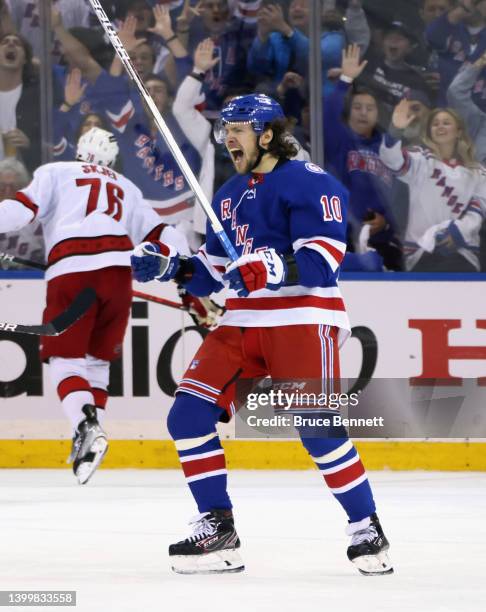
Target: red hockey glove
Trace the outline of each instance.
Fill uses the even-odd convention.
[[[265,288],[272,290],[277,290],[284,284],[287,274],[287,265],[283,258],[272,248],[268,248],[249,255],[244,255],[227,267],[223,279],[229,283],[231,289],[235,290],[240,297],[245,297],[250,293]]]

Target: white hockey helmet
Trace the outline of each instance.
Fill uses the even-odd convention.
[[[104,166],[110,166],[114,163],[119,152],[119,148],[117,144],[115,136],[111,133],[103,129],[97,127],[93,127],[79,138],[77,146],[76,159],[82,161]]]

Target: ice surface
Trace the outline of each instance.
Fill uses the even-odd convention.
[[[166,546],[188,534],[186,522],[196,512],[179,471],[100,470],[89,484],[80,488],[68,470],[1,470],[0,475],[0,589],[68,589],[77,591],[77,611],[153,612],[208,611],[242,612],[261,611],[398,612],[412,610],[418,612],[471,612],[485,609],[486,473],[379,472],[370,474],[382,523],[392,546],[391,553],[396,573],[390,577],[362,577],[346,559],[345,517],[316,472],[235,471],[230,473],[230,487],[247,570],[239,575],[181,576],[170,572]],[[57,610],[61,608],[43,607],[38,610]]]

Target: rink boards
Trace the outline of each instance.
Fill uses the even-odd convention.
[[[412,384],[422,384],[422,378],[444,379],[457,388],[464,384],[486,386],[486,314],[483,307],[485,280],[479,277],[474,282],[451,276],[443,280],[403,281],[397,275],[392,282],[370,277],[366,281],[344,280],[341,284],[355,336],[346,343],[341,352],[343,376],[352,379],[365,375],[374,379],[404,379]],[[112,373],[112,395],[105,423],[111,442],[106,467],[177,467],[178,462],[165,427],[165,418],[172,401],[174,387],[201,341],[200,335],[187,315],[171,308],[136,300],[123,350],[123,358]],[[59,467],[64,464],[70,443],[70,431],[44,367],[38,362],[36,337],[1,336],[0,344],[0,467]],[[433,441],[411,440],[407,438],[359,440],[357,446],[370,469],[409,469],[486,470],[486,444],[473,436],[469,438],[440,438]],[[234,426],[221,427],[230,467],[261,469],[307,469],[312,465],[300,444],[293,440],[261,440],[235,439]],[[38,323],[42,316],[45,288],[43,280],[33,275],[29,278],[0,279],[0,321]],[[137,289],[178,301],[174,287],[153,283],[148,285],[137,285]]]

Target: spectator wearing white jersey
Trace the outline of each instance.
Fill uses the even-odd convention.
[[[213,57],[214,45],[213,40],[209,38],[199,43],[194,56],[194,69],[182,82],[175,97],[172,110],[174,116],[188,140],[201,156],[201,169],[199,175],[199,181],[209,201],[212,200],[214,183],[215,161],[215,150],[211,139],[212,125],[196,107],[204,103],[205,97],[202,91],[202,86],[206,74],[220,59]],[[200,206],[194,206],[193,227],[195,234],[206,235],[206,217]]]
[[[466,272],[479,270],[479,232],[482,219],[478,202],[486,193],[486,172],[474,158],[474,148],[461,118],[452,108],[438,108],[431,112],[425,125],[424,147],[401,148],[401,142],[386,134],[380,149],[380,158],[394,172],[398,179],[408,184],[410,191],[410,203],[408,223],[405,232],[404,250],[406,269],[420,272]],[[392,118],[394,128],[404,130],[416,119],[410,108],[410,101],[404,99],[395,108]]]

